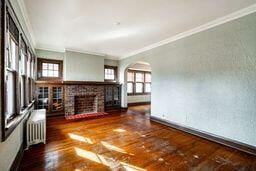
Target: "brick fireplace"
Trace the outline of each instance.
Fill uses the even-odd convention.
[[[104,86],[102,85],[65,85],[65,115],[72,115],[84,113],[95,112],[104,112]]]
[[[77,95],[79,96],[75,96],[75,114],[80,114],[93,112],[97,112],[98,110],[98,99],[97,95]]]

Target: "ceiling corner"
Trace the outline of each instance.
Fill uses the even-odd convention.
[[[24,19],[25,23],[24,23],[29,33],[28,34],[30,35],[27,35],[34,49],[36,49],[36,39],[33,31],[32,26],[29,19],[26,7],[24,3],[24,0],[17,0],[19,8],[20,8],[22,16]]]

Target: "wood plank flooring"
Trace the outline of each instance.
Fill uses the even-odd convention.
[[[21,164],[20,170],[33,170],[37,171],[42,170],[73,170],[77,171],[86,170],[94,170],[98,171],[105,170],[132,170],[136,171],[153,170],[161,171],[170,170],[256,170],[256,157],[222,145],[191,135],[168,127],[149,120],[147,115],[122,112],[111,114],[103,118],[77,121],[67,121],[62,117],[56,117],[48,118],[47,123],[47,145],[42,144],[36,145],[25,151]]]
[[[151,111],[151,109],[150,105],[141,105],[137,106],[132,106],[128,108],[128,111],[129,113],[138,114],[150,115]]]

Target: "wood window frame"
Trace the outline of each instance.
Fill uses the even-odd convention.
[[[104,81],[107,82],[117,82],[118,79],[117,78],[118,74],[117,76],[117,71],[118,67],[116,66],[104,65]],[[106,69],[113,69],[114,71],[114,79],[105,79],[105,73],[106,75],[105,70]]]
[[[44,58],[37,58],[37,76],[38,80],[62,80],[63,78],[63,61],[61,60],[46,59]],[[57,77],[43,77],[42,74],[42,65],[43,63],[58,64],[59,68],[59,76]]]
[[[151,82],[147,82],[145,81],[145,77],[146,73],[152,74],[150,73],[152,72],[148,71],[136,70],[128,69],[127,74],[128,75],[128,72],[133,73],[133,81],[128,81],[128,76],[127,78],[127,84],[130,83],[134,84],[133,85],[133,92],[131,93],[127,93],[128,96],[145,95],[148,95],[152,93],[150,92],[145,92],[145,83],[150,83],[151,85]],[[137,82],[136,79],[136,73],[142,73],[143,75],[143,82]],[[136,83],[142,83],[142,93],[136,93]]]
[[[20,98],[15,98],[14,102],[13,111],[11,112],[16,113],[8,116],[7,115],[7,102],[6,98],[7,82],[5,76],[7,72],[11,72],[13,76],[12,78],[15,80],[13,84],[14,88],[10,90],[16,97],[20,97],[20,79],[21,75],[19,71],[19,65],[21,53],[21,46],[22,48],[21,42],[24,41],[28,50],[32,46],[28,46],[28,40],[25,35],[16,14],[15,13],[11,4],[9,1],[0,1],[0,10],[1,14],[0,25],[1,25],[0,34],[1,39],[0,44],[1,48],[0,49],[0,70],[1,68],[0,85],[1,92],[0,101],[0,108],[1,112],[0,116],[1,128],[0,133],[1,141],[5,141],[11,134],[20,123],[22,121],[28,118],[29,110],[30,112],[32,105],[33,107],[33,102],[29,104],[24,112],[20,110]],[[10,67],[8,60],[9,56],[10,38],[14,38],[17,50],[15,53],[15,59],[14,63],[10,63],[16,68]],[[24,73],[25,76],[28,73]],[[26,95],[23,96],[26,97]]]
[[[150,92],[146,92],[146,88],[145,88],[146,87],[146,84],[150,84],[151,87],[151,82],[152,82],[152,80],[150,80],[150,82],[148,82],[146,81],[146,74],[150,74],[151,78],[152,79],[152,75],[151,75],[151,72],[148,71],[145,71],[145,73],[144,73],[144,91],[145,93],[151,94],[151,91]],[[151,89],[150,90],[151,90]]]

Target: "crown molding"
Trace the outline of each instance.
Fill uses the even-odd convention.
[[[36,47],[35,39],[31,25],[29,20],[28,17],[27,11],[24,2],[24,0],[17,0],[23,15],[25,22],[25,24],[28,29],[30,33],[29,35],[31,39],[32,43],[36,49],[45,50],[64,53],[66,51],[70,51],[87,54],[101,56],[105,58],[103,59],[121,60],[141,53],[155,48],[164,45],[178,40],[192,35],[209,29],[217,26],[231,21],[245,16],[250,14],[256,12],[256,4],[250,6],[222,17],[202,25],[189,30],[175,35],[171,37],[145,47],[126,54],[122,56],[113,56],[106,54],[95,52],[88,51],[77,49],[72,49],[68,48],[62,49],[57,49],[39,46],[37,45]]]
[[[55,48],[51,48],[42,46],[38,46],[38,44],[35,49],[37,50],[41,50],[50,51],[61,53],[65,53],[65,49]]]
[[[33,47],[34,49],[36,46],[36,41],[32,27],[32,26],[28,17],[28,15],[26,7],[23,0],[17,0],[19,8],[20,8],[21,12],[25,22],[24,23],[29,32],[28,35],[30,40]]]
[[[104,59],[118,60],[119,58],[120,57],[111,56],[104,54],[95,52],[80,50],[68,48],[63,49],[51,48],[44,47],[40,46],[41,47],[36,47],[36,50],[40,50],[51,51],[61,53],[65,53],[67,51],[75,52],[79,53],[92,55],[104,57]]]
[[[108,55],[101,53],[95,52],[82,50],[80,49],[66,48],[65,47],[65,51],[70,51],[80,53],[92,55],[105,57]]]
[[[242,17],[250,14],[256,12],[256,4],[255,4],[248,7],[244,8],[243,9],[230,14],[207,23],[192,29],[181,33],[166,39],[156,43],[150,45],[140,49],[134,51],[123,56],[119,58],[119,60],[127,58],[138,54],[155,48],[161,46],[178,40],[192,35],[209,29],[228,22]]]
[[[79,53],[92,55],[104,57],[104,59],[108,59],[117,60],[119,59],[119,57],[113,56],[109,56],[111,55],[96,52],[90,51],[81,50],[79,49],[65,48],[65,51],[70,51]]]

